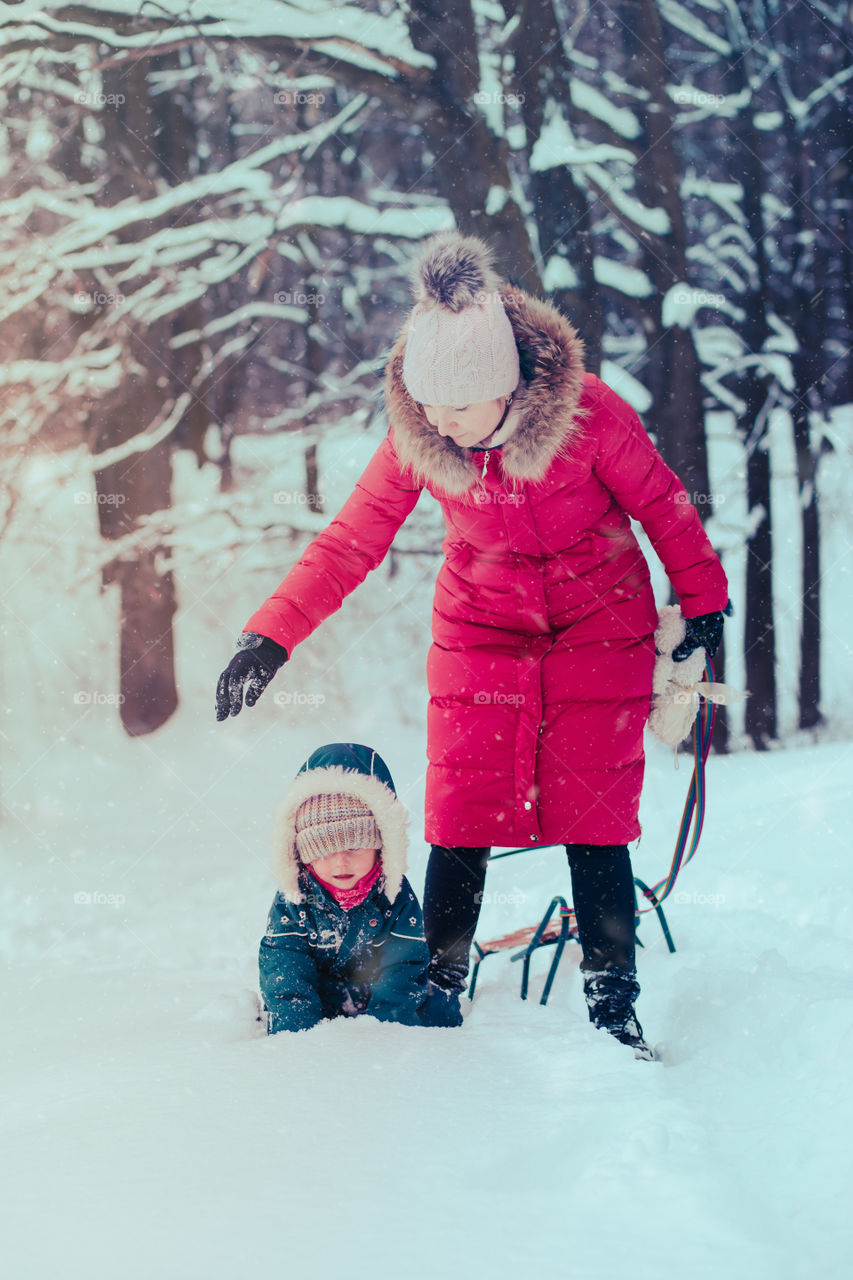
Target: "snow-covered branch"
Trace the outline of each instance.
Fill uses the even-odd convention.
[[[206,0],[202,17],[191,17],[186,0],[160,0],[140,6],[133,0],[105,0],[101,5],[90,0],[75,4],[51,4],[49,0],[28,0],[15,6],[0,30],[0,54],[40,48],[47,44],[92,42],[102,50],[126,51],[136,57],[158,53],[166,46],[174,49],[176,42],[203,39],[247,43],[258,41],[287,40],[295,52],[314,49],[337,63],[351,63],[355,68],[389,78],[432,66],[432,60],[413,47],[401,10],[382,15],[353,5],[340,5],[331,0],[316,0],[309,9],[280,0],[235,6],[232,0]]]
[[[136,454],[144,453],[163,441],[176,429],[193,398],[189,393],[183,393],[175,400],[166,413],[164,420],[158,425],[100,453],[91,455],[85,462],[86,470],[95,473],[115,465]]]

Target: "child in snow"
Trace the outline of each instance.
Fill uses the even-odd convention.
[[[377,753],[362,745],[335,743],[317,749],[304,764],[277,811],[274,830],[274,869],[279,885],[259,952],[260,987],[268,1034],[307,1029],[326,1018],[367,1013],[381,1020],[420,1026],[419,1011],[426,1002],[429,957],[420,906],[405,876],[408,819],[385,763]]]

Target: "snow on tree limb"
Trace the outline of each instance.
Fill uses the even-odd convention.
[[[630,164],[636,159],[633,151],[604,142],[597,144],[577,140],[566,118],[561,104],[555,103],[534,144],[530,155],[529,164],[532,172],[542,172],[559,165],[573,165],[594,163],[611,160],[620,160]]]
[[[307,321],[307,312],[305,308],[277,302],[269,303],[257,301],[248,303],[224,315],[218,316],[204,324],[201,328],[185,330],[172,339],[170,345],[173,350],[220,334],[235,326],[244,324],[256,318],[286,319],[299,323]]]
[[[116,464],[135,454],[141,454],[149,450],[166,438],[176,429],[193,397],[190,393],[186,392],[178,396],[170,407],[165,420],[156,427],[134,436],[128,440],[87,458],[84,464],[87,471],[94,473]]]
[[[733,52],[731,43],[715,33],[697,16],[675,0],[661,0],[659,7],[661,16],[673,26],[687,35],[700,44],[720,55],[730,56]]]
[[[285,191],[276,188],[274,176],[261,167],[281,157],[317,145],[358,115],[369,99],[360,94],[329,119],[298,135],[285,135],[214,173],[191,178],[146,199],[105,206],[90,198],[93,188],[78,188],[75,199],[39,187],[0,205],[0,215],[24,219],[37,207],[70,219],[64,226],[37,239],[40,250],[21,263],[19,245],[13,244],[0,258],[0,268],[7,272],[7,289],[0,307],[0,320],[7,318],[42,296],[60,273],[128,265],[128,271],[117,278],[119,283],[164,267],[185,263],[188,269],[180,293],[173,289],[157,304],[139,294],[125,298],[124,317],[137,313],[149,323],[160,315],[179,309],[191,297],[200,297],[211,284],[230,277],[264,248],[273,233],[307,221],[315,211],[325,226],[359,223],[369,231],[370,218],[348,207],[338,224],[331,213],[331,200],[312,208],[288,206]],[[160,227],[144,238],[124,242],[117,237],[141,226],[161,222],[192,204],[200,204],[212,217],[185,225]],[[247,213],[231,219],[216,213],[209,203],[213,198],[242,194],[254,203],[280,205],[278,213]],[[224,241],[229,247],[190,269],[189,264]],[[385,210],[377,229],[390,230],[397,211]],[[424,231],[416,227],[408,234],[423,235]]]
[[[700,178],[691,173],[683,178],[680,187],[680,194],[684,200],[696,196],[703,196],[715,202],[732,221],[743,224],[747,221],[741,205],[744,193],[742,184],[737,181],[723,182],[705,178]]]
[[[304,225],[345,228],[359,234],[387,234],[416,240],[440,231],[452,229],[455,224],[451,211],[444,205],[379,209],[350,197],[329,197],[311,194],[284,206],[276,222],[276,230]]]
[[[601,255],[596,255],[594,259],[594,271],[596,282],[603,287],[611,289],[626,296],[638,298],[651,296],[654,292],[653,285],[647,274],[640,269],[629,266],[625,263],[608,259]]]
[[[163,0],[140,6],[136,0],[105,0],[100,4],[89,0],[75,5],[50,4],[48,0],[28,0],[15,7],[0,28],[0,54],[23,49],[36,49],[61,38],[75,42],[91,41],[111,49],[151,53],[186,39],[215,39],[237,41],[283,38],[323,52],[323,42],[336,42],[332,54],[335,62],[351,62],[358,68],[372,70],[389,77],[432,66],[433,60],[413,47],[401,10],[388,15],[370,13],[353,5],[339,5],[330,0],[316,0],[310,9],[276,0],[255,0],[250,4],[236,7],[232,0],[206,0],[203,16],[191,18],[186,0]]]
[[[215,172],[200,175],[174,186],[147,200],[124,202],[117,206],[91,205],[85,217],[80,217],[54,240],[53,251],[71,254],[141,222],[155,221],[193,202],[203,202],[217,195],[232,195],[243,190],[258,200],[269,196],[273,190],[273,177],[262,168],[279,157],[299,151],[337,131],[366,104],[366,97],[360,96],[344,106],[331,120],[324,121],[299,135],[284,135]]]
[[[629,140],[639,138],[641,131],[640,124],[634,112],[625,107],[618,107],[601,92],[585,82],[573,76],[570,86],[572,104],[578,109],[598,119],[617,134]]]
[[[665,210],[660,206],[650,207],[644,205],[623,188],[598,164],[590,164],[585,167],[584,173],[598,189],[604,202],[619,216],[636,226],[655,235],[666,235],[671,229],[670,220]]]
[[[804,123],[812,107],[829,94],[835,92],[843,84],[853,76],[853,64],[841,70],[811,92],[806,98],[801,100],[797,99],[791,94],[786,95],[786,104],[792,115],[800,126]]]

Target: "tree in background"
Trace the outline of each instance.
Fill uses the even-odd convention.
[[[212,1],[196,21],[175,0],[126,15],[104,2],[8,17],[0,33],[8,157],[17,160],[0,187],[6,217],[0,248],[6,285],[0,329],[11,355],[4,449],[11,464],[33,448],[88,447],[94,464],[107,579],[121,590],[122,717],[129,733],[155,729],[174,709],[171,545],[182,513],[170,512],[171,459],[175,447],[218,462],[229,491],[231,440],[252,432],[296,434],[305,458],[306,494],[319,507],[316,441],[334,423],[360,430],[379,410],[383,356],[407,301],[406,266],[413,242],[452,225],[492,241],[505,274],[527,290],[547,293],[579,324],[593,367],[633,401],[704,513],[714,510],[704,434],[709,413],[729,413],[744,445],[748,502],[745,643],[748,733],[759,747],[776,737],[771,471],[766,430],[772,411],[786,407],[795,433],[803,517],[800,723],[819,721],[819,557],[816,467],[830,434],[813,426],[849,393],[850,199],[836,187],[846,164],[840,131],[847,123],[842,6],[707,5],[625,0],[604,7],[514,0],[468,0],[450,10],[441,0],[276,6],[265,29],[227,0]],[[826,170],[814,173],[815,138],[828,153]],[[235,535],[257,540],[264,530],[253,524]]]

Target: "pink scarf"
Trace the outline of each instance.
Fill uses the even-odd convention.
[[[307,868],[309,872],[331,895],[346,911],[364,901],[371,889],[377,881],[382,871],[382,858],[378,858],[371,870],[350,888],[341,888],[324,881],[314,870],[312,865]]]

